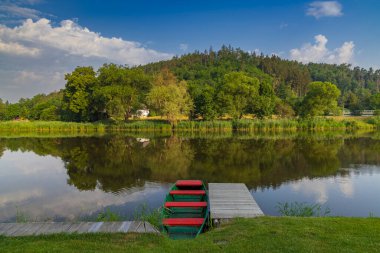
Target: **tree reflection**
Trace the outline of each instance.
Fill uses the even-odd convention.
[[[29,138],[1,139],[0,144],[0,156],[6,148],[12,150],[32,151],[39,155],[51,155],[62,159],[68,175],[68,184],[72,185],[81,190],[93,190],[97,188],[107,192],[118,192],[130,187],[143,186],[145,181],[172,182],[178,179],[193,178],[203,179],[207,182],[240,182],[245,183],[251,188],[264,187],[277,187],[286,181],[300,179],[305,177],[314,178],[346,173],[340,168],[345,168],[354,164],[380,164],[380,141],[372,138],[347,138],[341,137],[317,138],[310,136],[305,136],[293,138],[265,138],[251,139],[237,137],[217,138],[182,138],[176,137],[143,139],[116,135],[103,137],[61,138]]]

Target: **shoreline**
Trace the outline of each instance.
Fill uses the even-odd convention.
[[[182,252],[185,247],[187,252],[312,252],[339,252],[343,251],[358,252],[377,252],[380,246],[380,218],[375,218],[312,217],[308,218],[294,217],[261,217],[249,219],[236,219],[218,228],[212,229],[192,240],[172,240],[160,234],[151,234],[123,233],[111,234],[107,233],[63,234],[17,237],[8,237],[0,236],[0,246],[3,252],[44,252],[48,251],[69,252],[75,251],[82,252]]]
[[[380,130],[380,117],[370,117],[368,118],[351,118],[338,120],[333,118],[290,119],[252,119],[230,120],[200,121],[192,121],[186,120],[180,121],[174,126],[170,125],[167,121],[150,119],[140,120],[105,122],[80,123],[76,122],[52,121],[0,121],[0,133],[28,133],[32,132],[45,133],[97,133],[101,134],[123,132],[172,132],[176,133],[187,132],[208,132],[212,133],[219,132],[223,133],[228,132],[244,133],[257,132],[286,132],[309,131],[321,132],[325,131],[338,130],[348,131],[353,130]]]

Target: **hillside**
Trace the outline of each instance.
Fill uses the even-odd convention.
[[[340,65],[322,64],[304,64],[279,58],[278,56],[269,56],[259,55],[224,46],[219,50],[198,51],[168,60],[130,68],[126,66],[111,64],[105,64],[96,71],[91,67],[79,67],[65,76],[66,83],[65,88],[58,93],[52,93],[48,96],[39,94],[31,99],[21,99],[18,103],[12,104],[0,102],[0,119],[7,120],[18,118],[37,120],[96,121],[108,119],[123,120],[131,118],[138,109],[149,107],[151,115],[165,116],[170,122],[174,122],[183,115],[188,115],[190,119],[202,119],[211,120],[225,117],[240,118],[248,114],[261,118],[273,116],[288,117],[298,116],[305,117],[324,115],[340,114],[343,107],[353,111],[368,109],[380,110],[380,70],[365,69],[344,64]]]

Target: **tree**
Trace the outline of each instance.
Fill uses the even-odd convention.
[[[344,107],[347,108],[352,111],[359,110],[360,110],[360,103],[359,99],[357,95],[351,91],[350,91],[343,95],[343,97]]]
[[[168,77],[165,73],[160,73],[156,78],[154,85],[147,95],[147,100],[148,104],[160,114],[167,117],[168,121],[174,126],[181,115],[185,115],[190,113],[190,111],[193,107],[193,103],[190,96],[188,92],[187,85],[186,81],[177,82],[173,80],[173,76],[169,75],[169,79],[164,79]]]
[[[290,117],[294,117],[295,113],[292,107],[293,106],[291,106],[282,100],[281,99],[277,99],[276,101],[275,110],[276,115],[283,118]]]
[[[100,117],[106,113],[108,117],[128,119],[131,115],[132,111],[145,102],[145,97],[151,86],[151,81],[149,76],[148,76],[140,69],[135,68],[131,69],[125,66],[110,64],[104,64],[98,71],[98,77],[99,87],[93,95],[94,103],[93,105],[95,110]]]
[[[0,99],[0,120],[4,120],[5,119],[6,107],[6,106],[3,102],[1,98]]]
[[[121,118],[127,120],[131,116],[132,112],[138,105],[138,94],[137,90],[129,86],[114,85],[110,86],[100,87],[94,91],[94,99],[98,105],[102,103],[101,107],[104,108],[105,112],[109,116],[116,119]]]
[[[43,109],[40,115],[39,119],[41,120],[52,121],[56,121],[60,119],[58,113],[57,114],[58,108],[54,105],[50,105],[52,106]]]
[[[6,107],[6,109],[4,117],[5,120],[12,120],[17,118],[20,117],[22,109],[19,103],[14,103],[16,104],[8,104]]]
[[[260,82],[259,93],[257,97],[252,98],[251,103],[251,112],[255,114],[258,118],[262,118],[266,116],[270,116],[273,114],[276,103],[276,98],[272,85],[268,81],[264,80]]]
[[[91,113],[90,108],[92,92],[96,85],[97,81],[94,71],[92,67],[78,67],[70,74],[65,74],[65,80],[67,81],[64,92],[63,103],[63,109],[69,112],[67,116],[69,120],[80,121],[89,121],[91,117]]]
[[[380,108],[380,93],[375,93],[377,94],[373,94],[370,98],[370,104],[371,108],[375,110],[379,110]]]
[[[220,114],[227,113],[235,119],[240,118],[248,111],[251,100],[258,97],[259,93],[260,84],[257,78],[247,76],[241,72],[232,72],[224,76],[224,80],[220,89],[218,93],[217,98]]]
[[[142,69],[132,68],[132,69],[127,67],[114,64],[105,64],[98,69],[98,76],[97,78],[100,86],[109,86],[113,85],[124,86],[130,86],[142,93],[147,93],[151,87],[151,82],[150,77],[145,74]]]
[[[193,113],[195,117],[200,116],[205,120],[212,120],[216,118],[218,114],[215,101],[215,90],[212,86],[208,85],[202,86],[204,87],[196,86],[194,87],[191,92],[191,96],[193,97],[194,103],[194,111]]]
[[[302,102],[301,107],[300,116],[305,117],[311,116],[326,115],[330,113],[337,113],[339,110],[337,100],[340,95],[340,91],[337,86],[329,82],[313,82],[309,84],[309,90],[306,95]]]

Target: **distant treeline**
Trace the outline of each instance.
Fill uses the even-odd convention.
[[[20,99],[18,103],[11,103],[0,101],[0,119],[7,120],[22,118],[33,120],[54,120],[83,122],[113,119],[124,120],[131,118],[137,110],[147,108],[152,116],[156,115],[165,116],[173,125],[182,115],[187,115],[191,119],[200,119],[211,120],[228,117],[238,119],[248,114],[260,118],[276,115],[280,117],[307,117],[340,114],[343,107],[353,111],[367,109],[380,110],[380,70],[366,69],[351,66],[347,64],[338,65],[309,63],[305,65],[295,61],[284,60],[276,56],[259,55],[224,46],[218,51],[210,50],[203,52],[195,52],[168,60],[131,68],[113,64],[105,64],[96,71],[91,67],[79,67],[65,76],[66,86],[60,91],[48,95],[40,94],[30,99]]]

